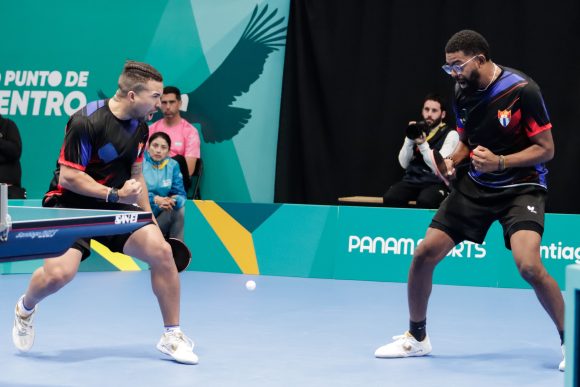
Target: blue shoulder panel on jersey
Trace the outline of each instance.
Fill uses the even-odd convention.
[[[504,72],[501,77],[496,83],[491,90],[491,92],[488,98],[492,99],[501,93],[510,88],[516,84],[523,82],[528,82],[524,78],[508,70],[504,70]]]
[[[104,106],[105,102],[105,100],[96,100],[98,101],[93,101],[88,103],[85,108],[86,110],[86,115],[88,116],[92,115],[95,111]]]

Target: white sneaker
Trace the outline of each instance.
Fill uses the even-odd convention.
[[[403,335],[395,336],[393,338],[393,342],[380,347],[375,352],[375,357],[380,358],[399,358],[417,356],[424,356],[428,354],[433,350],[428,336],[425,337],[423,341],[419,342],[407,331]]]
[[[36,312],[36,307],[28,317],[21,317],[19,305],[20,301],[25,296],[22,296],[17,303],[15,307],[15,315],[13,327],[12,332],[12,336],[13,342],[17,349],[23,352],[29,351],[33,345],[35,336],[35,330],[34,332],[33,322],[34,316]]]
[[[158,350],[172,357],[179,363],[190,364],[196,365],[199,361],[198,356],[192,351],[194,346],[194,342],[181,332],[167,332],[162,335],[160,340],[157,345]]]
[[[562,345],[561,347],[563,355],[563,359],[560,363],[559,366],[559,370],[563,372],[565,371],[565,361],[566,363],[565,354],[565,345]]]

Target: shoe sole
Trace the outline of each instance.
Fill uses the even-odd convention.
[[[376,358],[385,359],[405,358],[412,357],[421,357],[429,355],[432,352],[430,351],[426,352],[420,353],[407,354],[401,355],[396,356],[396,355],[391,356],[381,355],[374,354]]]
[[[156,347],[159,351],[166,355],[170,357],[175,361],[181,364],[196,365],[199,363],[199,359],[198,358],[195,362],[189,361],[180,360],[175,357],[168,351],[162,346],[158,344]]]

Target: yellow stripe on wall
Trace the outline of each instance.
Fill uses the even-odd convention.
[[[195,200],[195,204],[208,222],[225,247],[232,256],[243,274],[259,274],[259,270],[252,235],[241,225],[225,211],[214,202],[202,200],[203,201]]]
[[[93,249],[118,269],[121,271],[140,271],[141,269],[131,257],[127,255],[120,253],[112,252],[105,246],[99,242],[91,239],[91,248]]]

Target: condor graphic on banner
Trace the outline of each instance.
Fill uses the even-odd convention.
[[[247,124],[251,117],[251,109],[230,106],[237,98],[248,91],[250,87],[262,74],[266,60],[271,53],[284,45],[286,28],[283,24],[285,17],[276,18],[277,8],[268,13],[268,4],[261,10],[256,6],[248,23],[239,41],[222,63],[198,88],[187,94],[188,103],[182,116],[191,122],[199,123],[205,142],[212,143],[231,139]]]
[[[262,10],[255,6],[249,21],[240,39],[218,68],[196,89],[182,95],[181,116],[190,122],[200,124],[204,140],[208,143],[214,143],[232,139],[249,121],[251,117],[251,109],[230,106],[236,99],[249,91],[250,86],[261,76],[266,61],[269,55],[285,45],[287,27],[283,25],[285,17],[276,17],[278,9],[268,12],[268,4]],[[97,92],[101,98],[107,98],[103,91]],[[159,113],[154,116],[153,122],[161,118]]]

